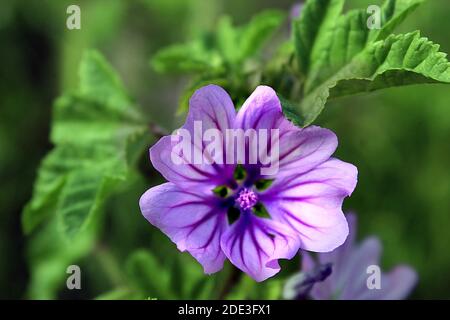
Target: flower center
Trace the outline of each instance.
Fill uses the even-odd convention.
[[[257,204],[258,200],[258,197],[256,193],[252,190],[247,188],[243,188],[238,194],[237,198],[235,200],[237,204],[241,209],[246,210],[250,209]]]

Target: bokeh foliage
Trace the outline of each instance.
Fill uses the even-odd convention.
[[[283,44],[276,50],[267,42],[280,43],[289,38],[290,30],[285,20],[291,1],[164,1],[144,0],[132,2],[120,1],[80,1],[82,12],[82,31],[68,31],[65,27],[67,1],[4,1],[0,26],[2,68],[0,72],[2,101],[0,112],[0,171],[2,179],[0,197],[1,226],[0,297],[33,298],[87,298],[162,299],[185,298],[279,298],[284,279],[299,267],[298,260],[284,263],[283,273],[259,285],[245,275],[238,276],[228,263],[220,274],[204,276],[200,266],[187,254],[180,254],[172,243],[144,220],[136,202],[145,189],[162,181],[161,177],[151,169],[144,146],[153,142],[147,125],[151,122],[170,130],[178,126],[183,117],[172,116],[196,87],[211,81],[226,87],[238,104],[260,82],[284,87],[291,94],[291,79],[275,84],[286,73],[296,76],[302,71],[285,65],[285,57],[293,52],[293,46]],[[404,261],[418,269],[420,281],[413,298],[450,297],[449,279],[442,280],[450,266],[450,255],[446,254],[450,236],[446,230],[450,226],[449,147],[450,130],[449,91],[446,86],[415,86],[328,101],[327,110],[314,122],[335,130],[341,143],[336,156],[359,166],[359,184],[353,196],[346,201],[346,207],[358,211],[361,228],[359,235],[377,234],[385,244],[384,263],[387,268]],[[444,52],[450,52],[450,43],[447,35],[449,7],[446,0],[428,1],[407,20],[401,31],[421,30],[421,34],[441,44]],[[66,267],[78,263],[83,271],[83,291],[65,290]],[[21,228],[21,210],[30,197],[34,178],[45,185],[45,193],[34,197],[25,210],[23,221],[25,236]],[[347,8],[363,8],[378,1],[347,1]],[[184,58],[180,67],[169,60],[190,50],[196,53]],[[148,58],[155,57],[151,65],[158,71],[177,71],[178,75],[162,75],[149,69]],[[49,149],[51,153],[42,162],[44,168],[37,176],[37,167]],[[229,44],[249,49],[244,50],[226,49]],[[260,38],[255,30],[263,30],[267,38]],[[193,56],[205,57],[197,61],[185,60]],[[255,14],[266,8],[276,8],[267,13]],[[185,78],[179,76],[180,71],[189,71]],[[252,49],[265,46],[266,53]],[[85,51],[96,47],[106,58],[95,51]],[[227,287],[230,278],[235,286]],[[177,42],[189,47],[177,47]]]

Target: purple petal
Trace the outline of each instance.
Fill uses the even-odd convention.
[[[348,213],[346,216],[349,228],[349,234],[343,245],[342,245],[330,252],[317,254],[318,260],[320,264],[332,263],[332,273],[325,281],[316,284],[311,291],[311,296],[316,300],[332,299],[335,293],[341,291],[345,283],[348,279],[345,275],[345,272],[351,260],[351,255],[353,251],[354,240],[356,233],[356,215],[352,213]],[[302,253],[302,272],[307,272],[317,266],[318,264],[311,256],[308,252],[304,251]]]
[[[354,249],[354,245],[356,234],[356,215],[352,213],[348,213],[346,216],[349,228],[349,234],[347,238],[343,244],[337,248],[330,252],[326,253],[319,254],[318,257],[319,263],[323,264],[332,262],[333,266],[333,277],[331,277],[331,280],[338,277],[341,273],[345,271],[348,265],[349,260]]]
[[[329,299],[353,300],[358,299],[358,295],[367,290],[367,267],[371,265],[378,265],[381,251],[381,245],[377,238],[368,238],[358,247],[353,249],[345,258],[338,255],[342,253],[341,247],[335,250],[334,254],[324,253],[319,254],[321,261],[333,264],[333,270],[331,276],[321,283],[317,283],[311,291],[311,297],[318,300]],[[335,265],[337,259],[343,259],[342,265]]]
[[[381,273],[380,289],[369,289],[367,285],[367,279],[371,276],[367,272],[369,266],[375,265],[379,266],[381,251],[381,245],[377,237],[369,237],[352,253],[349,259],[345,270],[340,271],[338,282],[334,285],[341,293],[338,299],[353,300],[378,300],[405,299],[417,282],[417,276],[414,270],[407,266],[401,266],[397,267],[388,274]]]
[[[307,251],[302,251],[301,254],[301,271],[303,272],[307,272],[312,270],[316,267],[317,263]]]
[[[236,117],[236,127],[244,129],[274,129],[279,128],[280,130],[285,129],[290,129],[293,125],[285,119],[281,111],[281,105],[278,97],[273,89],[267,86],[258,86],[245,102],[239,111]]]
[[[245,102],[239,111],[236,118],[236,127],[244,129],[267,130],[267,136],[271,136],[271,129],[277,129],[279,137],[268,140],[267,147],[259,152],[265,154],[278,149],[278,159],[274,163],[278,168],[277,177],[291,175],[295,173],[305,172],[325,161],[333,154],[337,146],[337,139],[334,133],[329,130],[314,126],[306,128],[299,128],[294,125],[284,117],[279,99],[276,93],[272,88],[265,86],[258,86],[252,94]]]
[[[278,259],[290,259],[298,253],[299,243],[299,239],[291,230],[272,220],[259,218],[249,213],[243,212],[241,216],[224,234],[221,241],[221,246],[225,254],[233,264],[259,282],[271,277],[280,271],[280,267],[278,263]]]
[[[332,295],[332,289],[330,283],[329,278],[333,276],[334,272],[334,264],[332,264],[332,270],[330,275],[324,280],[320,282],[315,283],[311,290],[309,294],[312,297],[317,300],[322,300],[329,299]],[[302,251],[301,256],[302,254],[302,264],[301,273],[307,273],[312,271],[319,266],[319,265],[307,251]]]
[[[190,99],[189,104],[189,111],[185,125],[183,127],[189,130],[193,130],[194,121],[202,121],[203,128],[204,130],[213,128],[218,129],[223,132],[228,128],[232,128],[235,120],[236,114],[233,102],[227,92],[219,86],[215,85],[207,85],[197,90]]]
[[[178,130],[176,135],[162,137],[150,150],[150,157],[153,165],[167,180],[176,184],[184,188],[191,187],[210,188],[225,183],[231,175],[232,177],[233,167],[211,161],[215,163],[209,164],[200,158],[200,161],[194,161],[194,154],[202,156],[204,151],[208,144],[204,142],[202,138],[206,130],[211,129],[216,129],[223,132],[228,128],[232,128],[234,124],[235,114],[235,110],[230,97],[221,87],[214,85],[208,85],[196,91],[190,99],[190,107],[186,122],[181,129],[183,129],[189,133],[190,139],[185,139],[182,132],[184,130]],[[180,145],[181,141],[186,141],[191,151],[189,156],[181,152],[181,148],[176,149],[175,146]],[[200,130],[194,130],[195,124],[202,124]],[[174,163],[173,157],[183,160],[181,163]],[[225,156],[223,148],[218,156],[223,159]],[[207,159],[211,160],[212,156]]]
[[[370,275],[367,272],[369,266],[375,265],[379,265],[382,246],[378,238],[374,237],[367,238],[358,246],[354,245],[354,240],[356,233],[356,216],[350,212],[347,216],[350,230],[349,236],[343,245],[329,253],[321,253],[318,255],[320,263],[333,263],[333,269],[332,273],[324,282],[316,283],[310,293],[312,298],[320,300],[327,299],[358,300],[403,299],[407,297],[417,282],[417,274],[410,266],[399,266],[395,268],[388,274],[381,273],[381,289],[369,289],[367,285],[367,280]],[[304,260],[303,265],[310,269],[315,263],[308,254],[309,260]]]
[[[378,238],[374,237],[368,237],[358,247],[354,248],[345,263],[345,264],[332,280],[334,289],[339,290],[340,294],[339,298],[347,300],[356,300],[364,292],[369,290],[367,287],[367,279],[369,276],[367,273],[367,268],[372,265],[379,265],[382,248],[381,244]]]
[[[215,198],[208,197],[191,191],[184,190],[171,183],[166,183],[150,189],[140,198],[140,208],[145,218],[152,224],[157,227],[169,237],[177,246],[180,251],[188,251],[203,265],[205,273],[213,273],[222,269],[225,257],[220,247],[220,238],[227,228],[226,215],[226,210],[219,207]]]
[[[269,189],[260,195],[260,199],[266,207],[272,218],[289,226],[298,233],[301,239],[301,248],[311,251],[322,252],[329,252],[341,245],[348,236],[348,225],[341,208],[343,199],[351,194],[356,185],[357,177],[357,170],[355,166],[336,159],[331,159],[303,174],[284,179],[277,179]]]
[[[381,280],[381,290],[374,289],[370,290],[366,288],[366,289],[357,299],[376,300],[399,300],[406,299],[416,285],[418,278],[417,274],[414,269],[410,267],[405,265],[395,267],[390,273],[386,274],[382,273]]]
[[[301,129],[296,127],[284,134],[280,133],[279,146],[279,170],[278,177],[289,176],[305,172],[328,160],[337,148],[337,137],[332,131],[315,126],[311,126]]]
[[[308,298],[311,290],[315,284],[324,281],[331,274],[332,270],[332,266],[330,263],[325,265],[319,265],[308,272],[304,270],[296,274],[286,281],[282,296],[286,299],[298,299],[302,300]]]
[[[349,229],[349,235],[345,243],[346,247],[350,249],[352,248],[355,243],[355,240],[357,232],[357,217],[355,213],[353,212],[349,212],[345,215],[348,223]]]

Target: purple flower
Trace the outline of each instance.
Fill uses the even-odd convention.
[[[302,3],[296,3],[291,7],[289,15],[290,20],[292,21],[299,18],[301,14],[304,4]]]
[[[344,244],[332,252],[328,253],[322,253],[318,255],[318,261],[313,260],[309,254],[304,252],[302,256],[302,273],[308,274],[322,265],[332,264],[332,274],[323,281],[315,283],[309,294],[311,298],[320,300],[329,299],[352,300],[392,300],[403,299],[407,297],[414,287],[417,281],[417,274],[411,267],[404,265],[397,266],[387,274],[381,273],[379,288],[373,288],[369,289],[367,282],[372,273],[371,265],[378,268],[382,246],[378,238],[374,237],[366,238],[361,244],[357,245],[354,242],[356,231],[356,216],[353,214],[348,214],[347,219],[349,223],[350,231],[349,236]]]
[[[277,161],[278,173],[262,175],[263,162],[253,163],[245,162],[240,165],[226,162],[212,163],[186,161],[174,164],[174,155],[186,160],[186,154],[176,148],[181,138],[179,133],[161,138],[150,150],[151,163],[169,182],[149,189],[140,199],[140,207],[146,219],[163,232],[175,243],[180,251],[187,251],[203,265],[205,273],[214,273],[221,269],[226,258],[257,281],[262,281],[276,274],[280,269],[277,259],[292,259],[300,248],[320,252],[331,251],[343,243],[348,235],[348,225],[341,209],[343,199],[351,194],[357,183],[357,167],[331,157],[337,146],[337,139],[334,133],[326,129],[313,126],[300,129],[284,118],[279,100],[274,90],[266,86],[259,86],[247,100],[237,114],[231,98],[220,86],[208,85],[196,91],[190,100],[190,107],[186,122],[182,127],[194,137],[190,144],[193,150],[205,150],[204,141],[195,138],[199,133],[194,129],[200,120],[202,133],[210,129],[226,130],[278,130],[277,141],[270,141],[263,147],[267,149],[275,145],[279,148]],[[214,158],[224,159],[229,151],[224,147]],[[252,149],[247,142],[246,159]],[[227,141],[221,141],[225,147]]]

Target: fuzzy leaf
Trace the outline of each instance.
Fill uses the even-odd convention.
[[[169,283],[170,279],[168,270],[163,267],[156,259],[155,257],[145,250],[138,250],[131,255],[127,261],[126,266],[127,273],[130,280],[133,285],[141,294],[143,298],[169,299],[174,298],[169,289]]]
[[[423,0],[388,0],[383,7],[381,13],[381,29],[369,29],[367,25],[368,13],[364,10],[352,10],[343,15],[337,16],[342,8],[343,0],[313,0],[306,3],[301,18],[294,23],[297,57],[303,73],[306,77],[300,102],[282,102],[283,107],[286,107],[285,114],[291,120],[304,126],[313,122],[323,109],[329,97],[338,97],[343,95],[367,92],[389,87],[421,83],[449,83],[448,74],[448,62],[444,54],[438,51],[439,47],[426,39],[420,37],[418,32],[384,38],[410,13],[420,4]]]
[[[216,79],[237,71],[241,72],[246,61],[259,53],[262,47],[275,31],[281,24],[284,18],[284,13],[274,10],[268,10],[255,15],[246,25],[240,26],[234,26],[230,17],[226,16],[222,17],[218,23],[216,32],[213,34],[204,34],[188,43],[184,44],[177,44],[162,49],[155,54],[151,61],[153,68],[157,71],[163,73],[192,74],[200,76],[201,79]]]
[[[27,298],[32,299],[56,299],[59,291],[65,286],[68,275],[66,272],[68,266],[77,263],[93,249],[98,229],[98,223],[91,223],[88,228],[84,229],[74,240],[69,242],[61,233],[57,231],[57,217],[53,216],[43,227],[41,231],[33,234],[30,239],[27,249],[27,257],[30,267],[29,281],[27,291]]]
[[[363,92],[369,92],[390,87],[422,83],[450,83],[450,64],[446,58],[446,54],[439,52],[439,46],[420,36],[418,32],[403,35],[392,35],[385,40],[374,43],[357,56],[341,70],[323,84],[307,95],[296,110],[305,118],[304,124],[310,124],[320,113],[329,97],[336,97]]]
[[[217,41],[217,49],[219,53],[228,64],[228,65],[232,65],[237,63],[240,58],[239,46],[240,34],[240,29],[233,26],[232,19],[228,16],[223,16],[219,21],[217,27],[217,31],[216,35]]]
[[[384,39],[388,37],[402,21],[416,9],[419,5],[426,0],[389,0],[384,3],[382,8],[381,15],[381,29],[371,29],[369,37],[371,41],[375,41]]]
[[[253,17],[249,23],[244,28],[241,35],[239,51],[241,59],[244,59],[252,56],[258,52],[265,43],[280,26],[284,19],[284,15],[282,12],[274,10],[267,10]]]
[[[164,48],[157,52],[151,60],[152,67],[158,72],[163,73],[182,74],[191,73],[220,72],[222,62],[220,57],[214,52],[207,49],[201,41],[196,41],[186,44],[177,44]]]
[[[305,92],[308,93],[334,75],[345,66],[359,53],[376,40],[384,39],[384,35],[392,33],[394,27],[400,23],[404,18],[416,8],[421,1],[415,0],[390,0],[386,2],[381,11],[381,29],[369,29],[367,23],[370,14],[364,9],[360,9],[352,10],[343,15],[338,15],[342,9],[342,1],[330,0],[330,4],[325,7],[325,11],[332,11],[333,15],[325,20],[321,28],[321,32],[316,39],[313,46],[310,57],[310,68],[305,86]]]
[[[321,52],[324,48],[331,35],[334,24],[341,11],[344,4],[344,0],[318,0],[314,1],[308,1],[304,6],[302,10],[301,18],[295,21],[293,25],[294,41],[300,67],[303,73],[307,74],[309,67],[315,56]]]
[[[80,89],[74,93],[64,95],[55,102],[51,139],[55,147],[42,162],[34,188],[33,197],[25,208],[23,215],[23,227],[26,233],[30,232],[50,215],[56,214],[60,229],[64,235],[71,238],[84,228],[99,211],[103,202],[111,192],[114,183],[125,179],[129,170],[130,150],[129,145],[143,138],[146,128],[134,104],[128,97],[118,77],[104,59],[97,52],[87,52],[84,57],[80,67]]]

